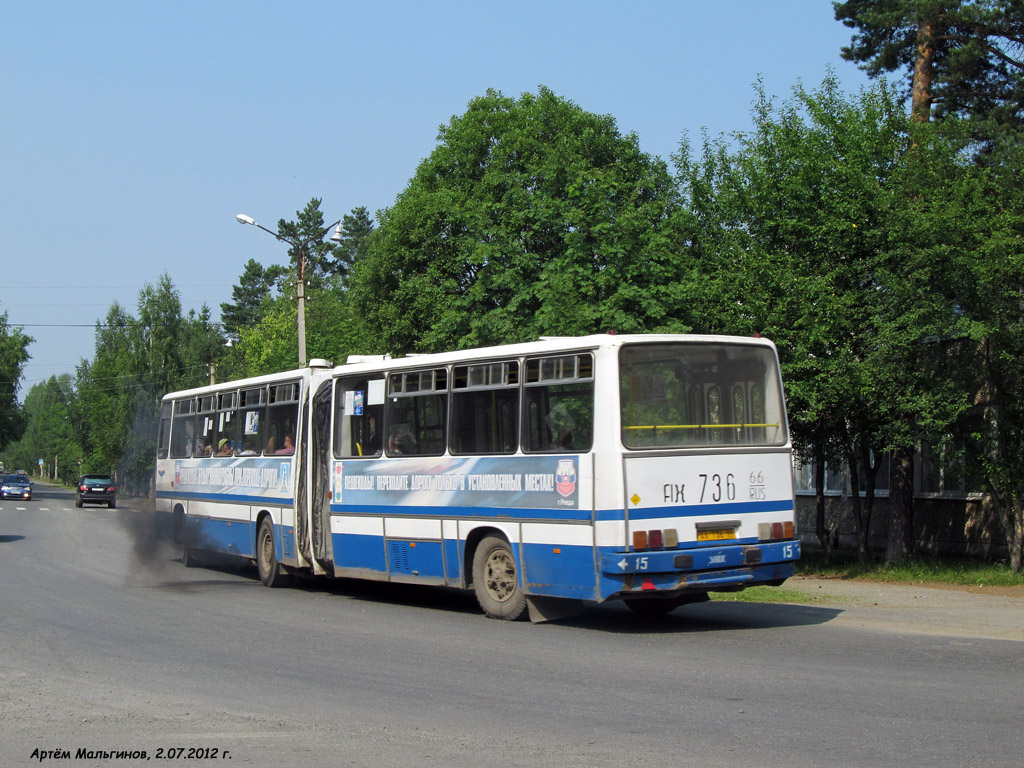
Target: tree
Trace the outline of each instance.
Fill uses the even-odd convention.
[[[7,313],[3,312],[0,316],[0,449],[19,437],[24,427],[23,415],[17,400],[17,393],[19,389],[24,365],[30,357],[27,349],[34,339],[24,334],[22,330],[9,325]]]
[[[943,430],[966,406],[964,389],[955,387],[942,346],[930,340],[949,338],[955,325],[955,305],[947,291],[951,244],[949,222],[941,219],[942,204],[922,194],[923,169],[957,159],[956,147],[933,143],[926,134],[912,135],[912,125],[885,84],[847,100],[831,75],[816,92],[794,88],[794,98],[778,109],[761,90],[754,114],[754,131],[738,137],[735,153],[724,142],[706,143],[700,160],[693,160],[686,145],[677,158],[684,208],[682,229],[689,232],[694,246],[684,290],[694,326],[724,332],[766,334],[779,345],[793,431],[799,448],[816,462],[846,460],[855,469],[870,452],[913,450],[923,435]],[[899,545],[888,554],[894,561],[906,556],[902,507],[895,516]],[[863,557],[871,513],[855,507]],[[819,498],[818,536],[828,551],[823,498]]]
[[[39,458],[45,459],[47,475],[63,482],[74,482],[80,470],[83,457],[75,411],[76,394],[71,374],[63,374],[34,385],[26,395],[24,405],[27,427],[22,437],[5,452],[8,462],[18,467],[34,467]]]
[[[975,366],[975,455],[966,459],[979,466],[993,508],[1003,528],[1009,546],[1011,567],[1018,574],[1024,566],[1024,312],[1024,192],[1019,180],[1019,170],[1024,164],[1024,150],[1018,143],[995,152],[1000,162],[976,166],[949,194],[964,220],[972,223],[955,252],[957,272],[961,277],[957,300],[968,330],[964,356]]]
[[[90,471],[111,471],[117,474],[120,486],[128,493],[148,493],[152,479],[160,398],[165,392],[208,383],[221,341],[208,308],[182,315],[180,297],[166,273],[154,285],[146,284],[138,295],[138,320],[114,303],[104,321],[97,324],[95,351],[92,361],[83,361],[78,368],[77,388],[80,400],[85,470]]]
[[[241,330],[232,352],[236,357],[231,375],[239,377],[262,375],[293,369],[296,363],[295,352],[297,343],[296,308],[295,301],[287,297],[280,297],[267,303],[259,321],[250,327]],[[346,292],[337,287],[322,289],[311,294],[307,303],[307,345],[310,358],[324,358],[337,364],[344,362],[348,355],[372,346],[372,341],[359,336],[364,327],[355,316],[353,306]]]
[[[346,280],[353,266],[365,253],[368,240],[374,229],[373,221],[365,207],[356,207],[350,214],[346,214],[341,220],[342,240],[335,249],[333,253],[335,263],[334,270],[342,279]]]
[[[380,226],[349,284],[358,315],[376,335],[377,351],[403,352],[447,349],[537,338],[540,334],[574,334],[604,331],[683,330],[674,317],[670,291],[675,265],[667,230],[675,193],[665,165],[640,151],[635,135],[621,136],[612,117],[592,114],[542,87],[536,95],[527,93],[515,100],[493,90],[471,101],[466,112],[441,128],[437,146],[392,207],[380,214]]]
[[[278,220],[277,237],[290,246],[288,252],[290,260],[291,275],[303,280],[313,289],[320,287],[332,276],[332,266],[335,262],[335,246],[332,242],[323,240],[330,230],[324,227],[323,215],[320,209],[321,199],[313,198],[303,210],[297,212],[296,221]]]
[[[1020,55],[1024,49],[1024,5],[1018,0],[847,0],[834,3],[835,18],[856,31],[851,44],[841,50],[845,59],[859,62],[872,78],[888,72],[909,71],[911,75],[912,114],[918,121],[927,121],[934,110],[937,117],[956,116],[977,120],[990,119],[994,125],[1020,127],[1024,121],[1024,59]],[[990,137],[994,128],[989,126],[978,132]]]
[[[252,258],[245,265],[238,285],[232,287],[232,302],[221,303],[221,318],[224,330],[228,336],[237,337],[241,329],[253,326],[259,320],[262,302],[272,297],[274,287],[286,271],[284,267],[276,265],[264,268]]]

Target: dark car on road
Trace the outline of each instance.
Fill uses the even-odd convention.
[[[26,500],[31,500],[32,488],[32,484],[26,475],[22,474],[8,474],[0,478],[0,499],[10,498],[14,498]]]
[[[81,476],[76,489],[76,507],[82,507],[84,503],[105,503],[110,508],[116,508],[116,487],[111,475],[95,474]]]

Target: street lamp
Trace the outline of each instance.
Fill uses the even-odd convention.
[[[330,238],[332,242],[338,243],[343,242],[344,238],[339,220],[323,229],[318,235],[302,240],[286,237],[257,223],[253,218],[244,214],[238,214],[235,219],[241,224],[254,226],[272,235],[277,239],[288,244],[297,250],[299,257],[297,287],[297,323],[299,367],[303,369],[306,365],[305,309],[304,274],[306,258],[306,251],[310,243],[320,241],[333,226],[334,232]]]

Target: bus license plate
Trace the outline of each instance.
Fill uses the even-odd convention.
[[[707,529],[697,531],[697,541],[707,541],[731,539],[736,539],[736,532],[734,528],[722,528],[718,529]]]

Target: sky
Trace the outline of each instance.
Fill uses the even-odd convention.
[[[265,265],[286,263],[286,247],[270,235],[235,221],[242,212],[271,229],[319,197],[327,224],[364,205],[372,213],[391,206],[436,144],[438,130],[490,88],[516,98],[543,85],[589,112],[613,115],[622,134],[635,133],[643,150],[668,162],[682,140],[747,131],[758,78],[770,95],[786,100],[797,82],[815,88],[832,69],[844,90],[854,93],[869,83],[863,72],[839,56],[852,31],[835,21],[830,0],[551,0],[496,3],[484,0],[236,1],[0,0],[0,312],[34,338],[19,395],[51,376],[69,372],[94,353],[95,326],[115,302],[136,315],[139,290],[168,273],[186,310],[210,306],[216,319],[250,257]]]

